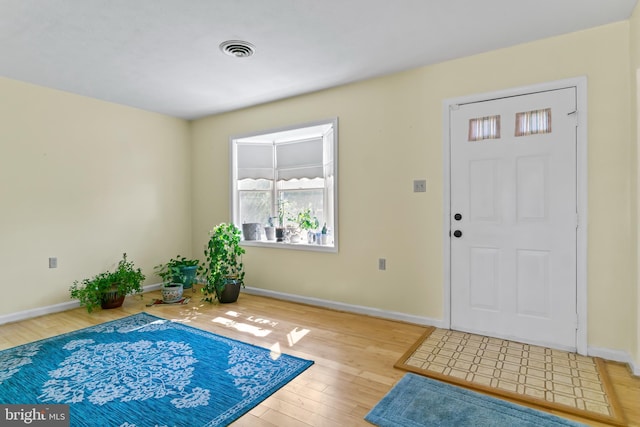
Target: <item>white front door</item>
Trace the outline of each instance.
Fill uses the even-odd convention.
[[[574,87],[460,105],[450,111],[451,211],[451,328],[571,350],[576,348],[576,233],[577,221],[576,188],[576,90]],[[518,121],[524,126],[518,130]]]

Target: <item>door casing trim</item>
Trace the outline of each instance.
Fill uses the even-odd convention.
[[[442,232],[443,248],[443,324],[449,329],[451,325],[451,242],[449,233],[451,229],[451,158],[450,149],[451,145],[450,112],[455,106],[459,105],[572,87],[576,88],[578,116],[576,158],[576,187],[578,223],[577,228],[576,269],[576,308],[577,314],[576,347],[578,354],[587,355],[587,274],[588,186],[588,181],[587,94],[587,76],[572,78],[492,92],[445,99],[442,104],[443,130],[443,228]]]

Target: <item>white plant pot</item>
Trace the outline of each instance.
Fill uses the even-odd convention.
[[[167,303],[171,303],[178,302],[182,298],[183,292],[183,284],[173,283],[169,285],[163,285],[161,289],[162,294],[163,302]]]
[[[276,240],[275,227],[265,226],[267,227],[264,227],[266,238],[267,240],[271,241]]]

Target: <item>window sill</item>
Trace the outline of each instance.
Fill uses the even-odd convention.
[[[297,250],[328,253],[337,253],[338,251],[337,245],[322,245],[303,243],[289,243],[272,241],[262,240],[244,240],[240,242],[240,246],[251,247],[259,247],[279,249]]]

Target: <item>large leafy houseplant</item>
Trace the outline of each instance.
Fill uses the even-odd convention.
[[[81,306],[85,306],[88,312],[91,312],[98,307],[109,308],[121,305],[126,295],[143,293],[141,285],[146,278],[140,268],[136,268],[133,262],[128,260],[125,252],[114,271],[107,271],[81,281],[75,281],[70,288],[70,297],[79,301]],[[109,300],[116,299],[121,302],[109,306]]]
[[[191,287],[195,278],[195,274],[199,269],[199,260],[195,259],[189,259],[178,254],[175,258],[172,258],[166,263],[155,266],[154,270],[157,275],[162,278],[164,283],[182,283],[186,289],[187,288]]]
[[[225,300],[224,296],[225,290],[228,286],[240,287],[244,287],[244,278],[245,274],[242,259],[242,255],[246,252],[240,245],[240,239],[241,233],[238,227],[231,223],[221,223],[213,228],[210,232],[210,238],[204,253],[206,258],[205,267],[205,276],[206,280],[202,289],[205,301],[212,302],[216,299],[222,302],[234,302]]]

